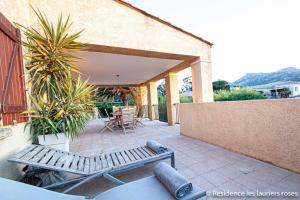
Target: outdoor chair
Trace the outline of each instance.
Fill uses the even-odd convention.
[[[144,178],[128,183],[126,183],[108,190],[96,196],[92,200],[157,200],[172,200],[176,199],[185,200],[193,200],[198,199],[205,196],[206,192],[202,189],[196,186],[192,186],[188,192],[182,191],[186,193],[180,198],[177,197],[176,194],[172,193],[169,187],[160,179],[159,175],[156,175]],[[91,199],[87,197],[64,194],[47,190],[45,189],[22,183],[16,181],[0,178],[0,200],[31,200],[35,199],[52,200],[82,200]],[[178,194],[183,193],[180,190]],[[181,179],[180,175],[177,176]],[[168,166],[163,166],[166,168]],[[161,163],[157,164],[160,165]]]
[[[141,121],[143,120],[145,116],[145,112],[143,108],[144,107],[138,107],[136,110],[135,121],[134,123],[136,128],[138,125],[145,126],[145,124]]]
[[[158,143],[150,140],[145,146],[142,146],[125,150],[109,153],[102,153],[98,155],[88,156],[67,152],[41,145],[32,145],[11,157],[8,161],[22,164],[39,169],[46,169],[51,171],[71,173],[73,174],[80,175],[80,177],[63,181],[46,186],[44,188],[48,189],[66,185],[72,186],[67,189],[63,192],[68,192],[88,181],[101,177],[111,181],[116,184],[122,184],[123,182],[112,176],[114,174],[124,172],[158,161],[169,159],[171,160],[171,166],[175,168],[175,161],[174,152]]]
[[[112,113],[113,117],[115,117],[115,113],[118,113],[120,111],[120,107],[114,106],[112,106]]]
[[[132,131],[134,131],[135,125],[135,121],[136,107],[132,107],[134,106],[130,107],[126,107],[121,109],[121,124],[124,134],[126,134],[128,129]]]
[[[100,130],[100,133],[104,132],[106,130],[111,130],[109,131],[114,132],[113,127],[114,129],[116,122],[117,124],[117,119],[115,118],[111,118],[106,109],[105,110],[107,117],[108,115],[108,120],[104,120],[102,116],[101,115],[100,113],[99,115],[101,119],[102,119],[104,123],[104,127]]]

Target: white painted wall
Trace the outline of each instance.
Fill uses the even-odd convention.
[[[300,95],[300,84],[297,84],[293,85],[290,87],[291,95],[292,96],[296,96]]]
[[[25,123],[21,123],[14,126],[8,127],[12,129],[12,135],[8,137],[1,140],[0,141],[0,177],[8,178],[13,179],[18,179],[21,175],[21,170],[22,166],[15,163],[11,163],[6,160],[13,154],[25,148],[31,144],[31,142],[28,128],[24,131]]]

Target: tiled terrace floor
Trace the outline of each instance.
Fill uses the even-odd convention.
[[[171,127],[164,123],[156,121],[145,121],[146,127],[138,127],[134,133],[129,133],[125,135],[120,131],[98,133],[103,126],[102,120],[91,120],[83,135],[71,142],[71,151],[89,154],[96,154],[100,152],[107,152],[142,145],[149,139],[154,139],[173,149],[175,153],[176,166],[180,172],[196,184],[210,192],[218,191],[244,192],[248,191],[291,192],[298,192],[298,197],[290,198],[285,198],[288,199],[300,199],[300,174],[295,173],[243,155],[229,151],[219,147],[197,140],[180,135],[178,125]],[[100,193],[105,190],[114,186],[101,178],[88,183],[73,191],[73,194],[93,196]],[[120,175],[117,177],[127,182],[138,179],[152,174],[153,164],[145,167],[131,171]],[[232,197],[227,199],[257,199],[257,197],[237,198]],[[225,199],[210,196],[205,199]],[[283,197],[268,198],[269,199],[286,199]]]

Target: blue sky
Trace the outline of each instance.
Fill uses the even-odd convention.
[[[161,18],[214,43],[212,55],[213,67],[213,80],[224,79],[229,81],[233,81],[250,72],[268,72],[275,71],[284,67],[292,66],[296,67],[300,66],[300,7],[300,0],[125,0],[128,2]],[[189,70],[186,70],[179,75],[182,77],[189,75]]]

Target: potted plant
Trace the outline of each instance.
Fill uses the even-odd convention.
[[[84,49],[84,45],[76,41],[80,35],[81,31],[71,35],[69,31],[71,24],[68,17],[64,23],[61,15],[57,23],[54,27],[41,12],[33,9],[38,18],[39,25],[38,30],[18,25],[22,30],[26,38],[22,43],[27,50],[26,57],[29,61],[26,66],[30,78],[29,82],[31,94],[32,107],[27,112],[31,119],[28,123],[30,126],[30,132],[34,143],[38,143],[51,146],[65,150],[69,150],[69,139],[77,136],[84,127],[94,106],[91,96],[94,91],[94,86],[88,83],[88,81],[82,81],[75,65],[79,58],[73,54]],[[77,74],[77,79],[72,78]]]

